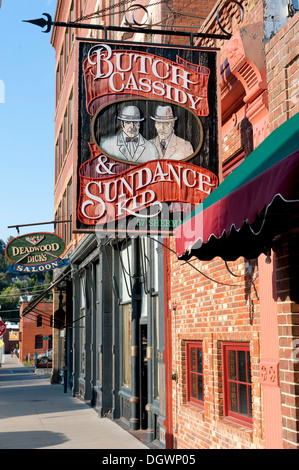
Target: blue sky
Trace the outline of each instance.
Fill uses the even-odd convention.
[[[57,0],[3,0],[0,12],[0,173],[0,239],[6,241],[9,236],[18,236],[16,229],[8,229],[7,226],[53,221],[54,151],[55,76],[55,52],[50,43],[51,33],[45,33],[37,26],[22,22],[22,20],[40,18],[44,12],[54,17]],[[53,224],[20,228],[20,235],[38,231],[54,231]]]

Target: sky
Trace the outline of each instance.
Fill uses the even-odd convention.
[[[40,223],[53,221],[54,203],[53,193],[54,187],[54,136],[55,90],[55,51],[50,43],[51,33],[43,33],[40,27],[21,21],[43,17],[43,13],[48,13],[54,18],[57,0],[3,0],[0,12],[0,238],[6,242],[9,236],[18,237],[17,230],[8,226]],[[19,235],[40,231],[54,232],[53,224],[28,227],[21,227]]]

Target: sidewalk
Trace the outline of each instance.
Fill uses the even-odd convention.
[[[99,418],[96,411],[78,399],[73,397],[70,392],[64,393],[62,385],[51,385],[49,376],[37,376],[32,369],[25,367],[19,363],[17,358],[6,354],[0,370],[0,449],[149,449],[142,442],[112,421],[106,418]]]

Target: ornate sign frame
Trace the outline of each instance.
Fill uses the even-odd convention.
[[[78,121],[74,123],[77,137],[75,144],[78,159],[75,171],[76,186],[76,215],[73,226],[73,233],[95,232],[100,236],[140,236],[150,234],[172,235],[173,231],[193,209],[205,199],[218,184],[219,132],[219,112],[217,74],[217,51],[187,47],[126,44],[110,42],[100,43],[80,41],[77,46],[78,65],[77,88]]]

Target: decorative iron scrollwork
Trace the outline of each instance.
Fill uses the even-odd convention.
[[[149,14],[147,8],[140,4],[134,4],[136,5],[131,5],[125,12],[125,22],[128,26],[133,27],[134,25],[140,27],[146,27],[150,25],[146,23],[148,22]],[[138,10],[142,10],[146,15],[146,17],[145,22],[141,23],[137,22],[135,18],[135,11]],[[131,13],[132,17],[132,21],[129,20],[127,14]]]
[[[125,24],[132,28],[137,27],[143,27],[141,28],[156,26],[148,22],[150,16],[147,8],[140,4],[135,4],[128,7],[125,13]],[[239,1],[235,0],[225,0],[219,7],[217,11],[217,21],[218,25],[222,32],[224,32],[226,36],[231,36],[231,33],[227,31],[221,23],[220,18],[220,14],[224,6],[230,3],[236,4],[241,10],[241,24],[244,19],[245,11],[243,5]],[[136,11],[143,11],[146,16],[145,17],[142,23],[135,19],[135,15]],[[199,26],[182,25],[179,27],[186,28],[195,28],[199,29]],[[159,26],[167,27],[167,25],[161,25]],[[189,15],[183,14],[184,17]],[[131,14],[131,20],[129,17]],[[154,6],[154,4],[150,6]],[[202,19],[204,18],[198,17]],[[172,27],[175,25],[171,25]],[[193,15],[190,16],[194,17]]]
[[[292,18],[299,10],[295,8],[294,4],[290,2],[288,2],[288,13],[287,18]]]
[[[43,33],[50,33],[52,26],[59,27],[85,29],[92,29],[104,31],[106,36],[107,31],[131,32],[136,33],[158,34],[169,36],[179,36],[190,37],[190,43],[193,44],[193,38],[199,38],[229,40],[233,34],[226,31],[220,21],[220,12],[225,4],[234,3],[240,8],[242,13],[241,22],[243,22],[244,14],[244,9],[241,3],[236,0],[226,0],[219,8],[217,12],[217,22],[220,29],[226,34],[215,34],[204,32],[199,32],[201,25],[193,26],[189,25],[161,24],[169,19],[171,15],[175,15],[189,16],[193,18],[206,19],[202,17],[174,11],[169,8],[170,12],[167,17],[157,23],[151,23],[151,19],[148,10],[149,7],[153,7],[160,4],[165,3],[165,0],[160,0],[145,7],[141,4],[132,5],[127,8],[124,15],[125,22],[125,26],[113,26],[98,24],[84,23],[80,22],[85,19],[91,19],[97,17],[107,9],[102,10],[87,16],[79,18],[73,22],[62,22],[52,21],[51,16],[47,13],[42,14],[47,18],[41,18],[30,20],[22,20],[45,29]],[[143,20],[137,20],[136,18],[136,12],[143,13]],[[130,0],[122,0],[122,6]],[[157,25],[166,29],[155,29]],[[114,8],[120,4],[117,4],[112,7]],[[191,28],[196,31],[190,32]],[[113,9],[110,6],[108,10]]]
[[[242,4],[236,0],[225,0],[222,5],[221,4],[217,11],[217,22],[220,28],[226,35],[228,35],[232,34],[225,30],[220,21],[220,13],[223,7],[230,3],[233,3],[239,6],[241,10],[242,14],[241,19],[241,24],[243,21],[245,12]]]

